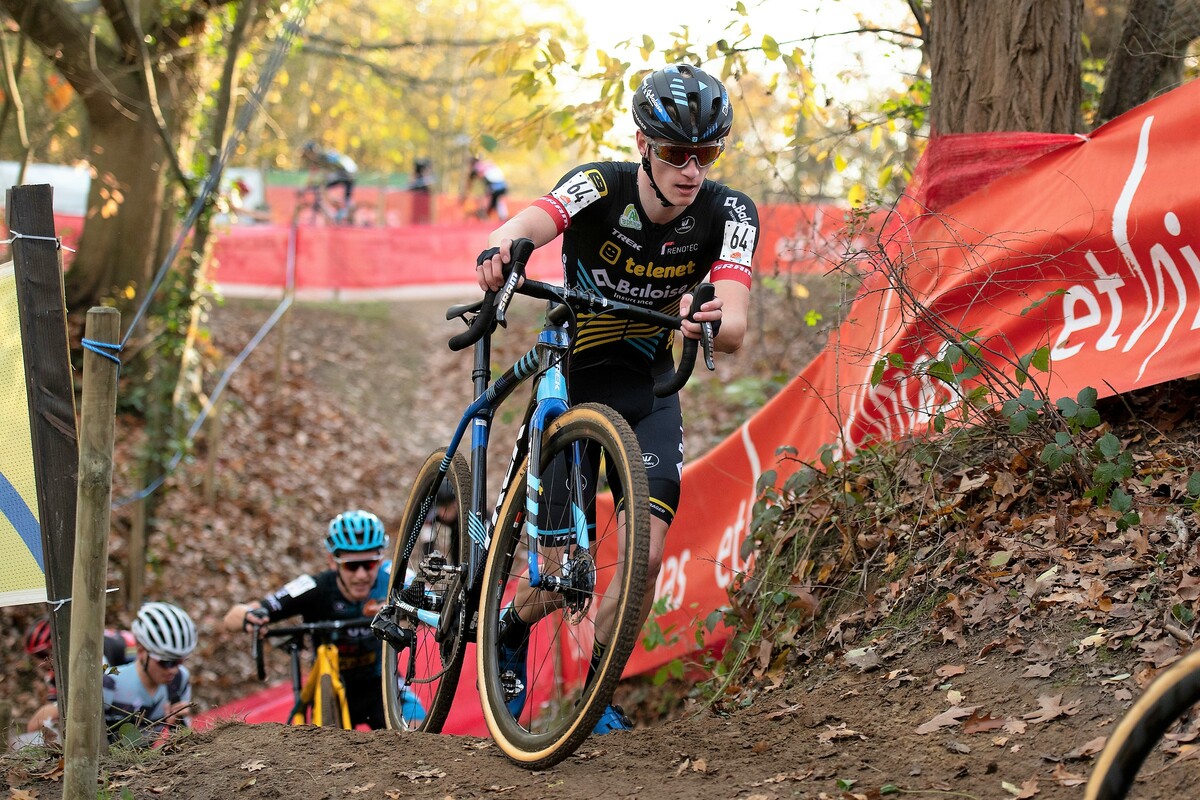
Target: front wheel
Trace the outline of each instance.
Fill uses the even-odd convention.
[[[1143,763],[1154,747],[1180,718],[1200,700],[1200,650],[1194,650],[1157,677],[1117,724],[1096,762],[1085,790],[1085,800],[1120,800],[1126,797]]]
[[[465,625],[460,578],[468,561],[469,541],[466,533],[471,487],[470,467],[463,456],[456,454],[449,462],[440,497],[436,483],[446,452],[440,449],[431,454],[419,471],[408,499],[394,547],[388,589],[388,604],[402,601],[427,613],[425,622],[411,614],[401,613],[396,617],[408,641],[397,645],[383,641],[382,689],[388,729],[440,732],[454,699],[465,651],[464,631]],[[429,618],[436,617],[441,624],[434,624]]]
[[[589,735],[608,703],[640,634],[648,558],[650,518],[647,478],[638,441],[626,421],[606,405],[582,404],[569,409],[549,425],[542,442],[540,490],[526,497],[528,458],[520,468],[503,501],[486,562],[481,594],[477,657],[484,714],[492,738],[511,761],[530,769],[544,769],[563,760]],[[593,645],[596,613],[606,588],[613,597],[612,623],[607,633],[608,648],[591,682],[584,681]],[[537,547],[541,588],[530,588],[525,530],[526,508],[537,508],[537,527],[544,535]],[[596,497],[598,475],[606,479],[612,495],[624,498],[620,515],[610,510],[598,519]],[[510,604],[518,606],[521,620],[534,623],[517,638],[504,616]],[[586,524],[590,547],[580,547],[581,529]]]

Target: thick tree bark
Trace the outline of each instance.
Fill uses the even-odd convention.
[[[1148,98],[1169,58],[1168,46],[1164,34],[1174,10],[1175,0],[1133,0],[1123,26],[1121,38],[1109,61],[1109,69],[1097,116],[1097,122],[1107,121],[1131,109]]]
[[[995,0],[985,3],[974,0],[936,0],[932,6],[930,60],[934,92],[931,123],[935,134],[1008,131],[1077,132],[1081,95],[1080,36],[1083,0]]]
[[[1121,37],[1110,55],[1104,89],[1097,114],[1097,123],[1106,122],[1144,102],[1158,93],[1175,87],[1181,81],[1184,61],[1190,44],[1200,35],[1200,0],[1132,0],[1122,30]]]

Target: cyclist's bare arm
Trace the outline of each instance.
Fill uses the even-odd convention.
[[[720,320],[720,328],[713,342],[714,349],[720,352],[731,353],[736,352],[742,345],[746,329],[750,295],[750,289],[737,281],[729,280],[720,280],[715,282],[716,298],[702,306],[702,310],[696,315],[699,322]],[[696,339],[700,338],[699,324],[684,320],[682,327],[685,336]],[[691,294],[681,297],[680,310],[681,316],[687,316],[690,312]]]
[[[511,246],[513,239],[526,238],[532,241],[535,247],[541,247],[558,237],[558,230],[554,220],[547,212],[536,206],[529,206],[497,228],[489,235],[488,245],[499,249],[499,253],[477,267],[477,279],[482,290],[498,291],[504,283],[503,266],[511,261]]]

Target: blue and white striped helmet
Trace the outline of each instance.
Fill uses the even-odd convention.
[[[385,546],[386,536],[384,526],[377,516],[372,513],[360,510],[354,510],[341,513],[329,523],[325,544],[328,551],[332,553],[345,552],[361,552],[380,549]]]
[[[733,119],[733,111],[728,94],[721,81],[697,67],[685,64],[675,64],[649,74],[643,81],[632,99],[633,121],[647,137],[681,143],[694,143],[720,141],[729,133]]]

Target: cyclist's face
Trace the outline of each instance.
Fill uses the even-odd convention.
[[[696,157],[688,158],[683,167],[676,167],[659,159],[651,152],[650,141],[638,131],[637,140],[639,151],[649,159],[654,179],[660,190],[674,206],[689,206],[696,198],[701,186],[712,166],[700,167]]]
[[[174,677],[180,668],[182,661],[164,658],[160,659],[142,650],[146,665],[145,669],[151,681],[158,685],[169,683]]]
[[[376,580],[382,561],[382,551],[373,551],[368,553],[341,554],[334,557],[334,565],[337,570],[348,599],[358,601],[367,599]]]

